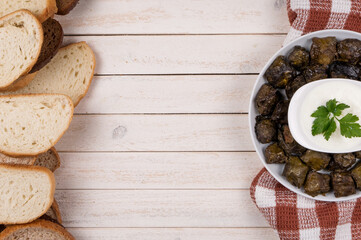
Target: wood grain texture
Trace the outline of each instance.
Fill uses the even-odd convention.
[[[214,0],[210,1],[206,0],[158,0],[152,1],[134,0],[130,1],[124,0],[84,0],[68,15],[63,17],[57,16],[56,18],[63,24],[66,34],[179,34],[190,33],[194,34],[245,33],[286,33],[290,27],[286,13],[286,0],[253,0],[251,4],[246,0]]]
[[[55,196],[62,212],[63,222],[64,226],[69,227],[101,227],[105,228],[128,227],[268,227],[268,225],[263,217],[251,200],[249,190],[140,190],[57,190]]]
[[[222,35],[218,36],[200,35],[171,36],[167,35],[163,36],[80,36],[64,37],[65,44],[82,41],[86,41],[92,48],[96,54],[97,64],[95,71],[96,74],[208,74],[258,73],[269,59],[281,46],[284,40],[285,36],[275,35]]]
[[[122,113],[243,113],[248,112],[250,94],[257,75],[186,75],[184,76],[105,76],[95,77],[87,95],[77,107],[75,113],[109,113],[113,114]]]
[[[237,153],[178,153],[60,153],[62,164],[60,168],[55,172],[57,179],[57,189],[248,189],[254,177],[263,166],[256,153],[239,152]]]
[[[169,151],[253,151],[254,147],[250,140],[250,134],[248,124],[248,115],[244,114],[204,114],[200,115],[194,114],[188,115],[183,115],[80,115],[74,116],[73,120],[68,130],[56,146],[58,151]]]
[[[198,228],[194,229],[184,228],[109,228],[70,228],[69,231],[79,240],[97,240],[101,239],[112,240],[182,240],[258,240],[275,240],[279,239],[274,231],[269,228],[217,228]]]

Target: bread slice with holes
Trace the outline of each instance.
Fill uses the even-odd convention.
[[[43,41],[43,31],[42,26],[35,16],[26,10],[20,10],[0,18],[0,42],[1,40],[0,49],[0,89],[5,89],[22,76],[29,72],[37,61],[40,53]]]
[[[18,165],[10,165],[0,164],[0,224],[17,224],[30,222],[42,216],[49,209],[53,202],[53,197],[55,189],[55,181],[53,173],[48,169],[41,167]]]
[[[65,15],[69,13],[77,4],[80,1],[78,0],[56,0],[56,2],[58,10],[57,14],[60,15]]]
[[[18,225],[7,226],[0,234],[0,239],[3,240],[75,240],[75,238],[63,227],[59,224],[47,220],[39,219],[31,223]]]
[[[18,157],[18,158],[5,155],[5,154],[0,153],[0,164],[4,164],[27,165],[34,165],[37,158],[38,157]]]
[[[29,73],[19,78],[7,87],[2,89],[2,91],[8,91],[12,92],[22,88],[29,84],[34,78],[37,72],[48,63],[49,63],[51,59],[55,56],[58,51],[59,50],[63,40],[63,31],[62,27],[59,22],[54,19],[50,18],[42,23],[43,31],[44,35],[43,42],[40,54],[35,65],[34,65]]]
[[[4,16],[15,11],[23,9],[29,10],[31,12],[37,17],[40,22],[43,22],[54,15],[56,12],[57,14],[57,9],[56,0],[31,0],[33,1],[25,0],[1,0],[0,3],[0,17]]]
[[[35,156],[45,152],[56,144],[69,126],[72,119],[74,107],[71,100],[68,96],[59,94],[34,94],[30,95],[20,95],[0,96],[0,152],[10,156]]]
[[[95,57],[93,52],[89,46],[84,42],[81,42],[72,44],[60,49],[54,58],[44,67],[39,71],[37,73],[33,80],[25,87],[13,92],[2,92],[1,95],[16,94],[43,93],[54,93],[65,94],[71,98],[75,106],[79,103],[82,98],[86,95],[92,80],[94,74],[95,62]]]
[[[53,172],[58,168],[60,167],[60,158],[55,148],[53,147],[46,152],[38,155],[34,164],[36,166],[40,166],[48,168],[49,170]]]

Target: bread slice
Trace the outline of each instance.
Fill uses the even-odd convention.
[[[13,165],[0,164],[0,224],[15,224],[31,222],[46,213],[52,204],[55,187],[55,181],[53,173],[47,169],[42,167]]]
[[[17,158],[5,155],[5,154],[0,153],[0,164],[8,164],[25,165],[34,165],[35,162],[37,158],[35,157],[23,157]]]
[[[79,1],[80,0],[56,0],[56,2],[58,10],[57,14],[60,15],[65,15],[69,13],[76,5]]]
[[[29,84],[23,88],[13,92],[3,92],[2,95],[15,94],[44,93],[58,93],[67,95],[71,98],[75,106],[77,105],[87,92],[93,78],[95,65],[95,57],[93,52],[89,46],[84,42],[80,42],[78,43],[72,44],[60,49],[54,58],[44,67],[40,70]]]
[[[55,148],[53,147],[46,152],[38,155],[34,164],[36,166],[40,166],[48,168],[49,170],[53,172],[58,168],[60,167],[60,158]]]
[[[65,95],[57,94],[35,94],[31,95],[20,95],[0,96],[0,152],[12,156],[34,156],[39,154],[45,152],[57,143],[68,127],[72,119],[73,113],[73,105],[71,99]]]
[[[44,38],[42,48],[36,64],[35,64],[30,72],[33,73],[40,70],[43,67],[55,56],[59,49],[63,41],[63,31],[62,27],[59,22],[54,19],[50,18],[49,19],[42,23]]]
[[[36,71],[35,73],[31,73],[27,74],[26,75],[21,77],[15,81],[10,85],[7,87],[2,89],[1,91],[6,92],[10,92],[18,90],[24,87],[30,83],[34,78],[36,74]]]
[[[38,19],[41,23],[42,22],[46,20],[57,12],[56,0],[31,0],[33,1],[25,0],[1,0],[0,3],[0,17],[4,16],[8,14],[16,11],[22,9],[26,9],[33,13]]]
[[[3,240],[75,240],[75,238],[64,228],[60,225],[50,221],[42,219],[39,219],[31,223],[19,225],[7,226],[4,231],[0,232],[0,239]]]
[[[35,16],[26,10],[21,10],[0,18],[0,89],[4,89],[10,85],[16,80],[30,71],[38,59],[43,41],[43,31],[40,23]]]
[[[51,206],[45,214],[45,215],[49,217],[53,220],[54,220],[60,224],[62,224],[62,219],[58,204],[57,203],[55,199],[54,200],[52,206]]]

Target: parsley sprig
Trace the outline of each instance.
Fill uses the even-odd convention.
[[[341,114],[344,109],[350,108],[351,107],[343,103],[339,103],[336,99],[331,99],[324,105],[318,107],[316,111],[312,113],[311,117],[317,118],[313,121],[312,130],[312,135],[314,136],[319,134],[323,134],[324,138],[328,141],[333,132],[335,132],[337,127],[336,122],[337,121],[339,122],[341,135],[347,138],[357,137],[361,137],[361,127],[359,123],[357,123],[359,117],[350,113],[346,114],[345,116],[340,119]]]

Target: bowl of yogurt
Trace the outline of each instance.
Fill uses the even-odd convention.
[[[336,120],[336,129],[327,141],[322,134],[314,136],[311,131],[315,118],[311,117],[312,113],[320,106],[324,106],[331,98],[350,106],[346,109],[344,109],[338,119],[341,119],[348,114],[352,114],[357,116],[361,116],[361,82],[356,80],[340,79],[326,79],[312,82],[303,86],[295,93],[290,102],[288,114],[288,124],[293,137],[299,143],[306,148],[309,149],[320,152],[331,153],[347,153],[361,151],[361,137],[357,137],[347,138],[341,135],[339,124]]]
[[[361,82],[357,80],[341,79],[329,79],[311,82],[298,89],[290,101],[288,116],[288,125],[294,139],[304,147],[318,152],[333,153],[344,153],[353,152],[361,150],[361,137],[353,138],[346,138],[341,135],[339,129],[334,132],[327,142],[322,135],[313,136],[311,133],[312,126],[314,119],[310,116],[320,105],[324,105],[329,99],[335,99],[350,106],[342,112],[342,117],[349,113],[355,114],[361,118]],[[260,73],[255,83],[251,96],[249,108],[249,121],[251,138],[256,151],[264,166],[273,177],[284,186],[290,190],[305,197],[322,201],[342,201],[354,199],[361,197],[361,191],[357,190],[355,194],[343,197],[335,197],[333,192],[329,192],[324,195],[318,195],[313,197],[305,193],[303,188],[299,188],[290,183],[283,175],[284,164],[267,164],[265,156],[265,149],[270,144],[263,144],[258,141],[255,131],[256,121],[256,117],[260,114],[257,109],[256,102],[256,96],[263,84],[268,83],[265,77],[265,73],[278,56],[282,55],[287,56],[295,46],[300,46],[310,50],[313,38],[335,37],[339,41],[346,39],[356,39],[361,40],[361,34],[356,32],[344,30],[322,30],[305,35],[291,42],[283,47],[271,57]],[[284,90],[279,91],[285,96]]]

